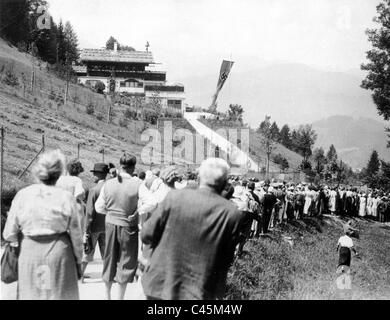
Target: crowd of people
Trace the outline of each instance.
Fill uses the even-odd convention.
[[[384,222],[389,221],[390,200],[381,191],[358,192],[357,188],[319,187],[303,183],[297,184],[251,179],[229,176],[229,166],[223,159],[211,158],[204,160],[196,173],[179,174],[174,166],[144,171],[136,171],[137,158],[127,152],[120,158],[118,166],[97,162],[90,171],[95,178],[93,186],[88,191],[79,175],[85,170],[78,160],[67,161],[61,151],[53,150],[42,154],[32,170],[36,183],[21,190],[16,194],[8,214],[3,236],[5,240],[20,248],[18,267],[18,299],[79,299],[79,287],[87,276],[86,267],[93,259],[97,244],[103,260],[102,279],[105,285],[107,299],[111,299],[111,290],[114,283],[118,284],[118,299],[124,299],[128,283],[135,282],[139,276],[146,299],[217,299],[223,297],[228,269],[235,258],[243,254],[246,241],[251,237],[258,237],[267,233],[277,225],[308,216],[331,214],[368,217]]]

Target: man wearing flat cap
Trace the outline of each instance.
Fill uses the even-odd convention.
[[[104,163],[96,163],[91,171],[95,178],[96,185],[90,189],[87,200],[86,215],[86,224],[84,238],[84,252],[82,260],[82,269],[83,273],[82,282],[84,281],[84,273],[88,263],[94,260],[93,259],[96,245],[98,243],[100,252],[103,258],[105,247],[105,215],[96,212],[95,207],[95,203],[99,196],[102,187],[109,171],[109,166]]]

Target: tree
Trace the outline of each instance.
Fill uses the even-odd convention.
[[[104,93],[105,88],[105,84],[101,81],[97,81],[94,87],[94,89],[95,89],[97,93],[102,94]]]
[[[121,45],[119,50],[126,51],[135,51],[135,49],[133,47],[125,45]]]
[[[57,28],[57,62],[61,64],[65,64],[66,58],[66,49],[65,42],[64,27],[61,19],[60,21]]]
[[[366,172],[368,178],[375,176],[378,172],[380,168],[380,163],[377,151],[375,150],[374,150],[371,155],[369,161],[367,165]]]
[[[266,168],[267,175],[269,174],[269,170],[270,156],[272,152],[275,147],[275,144],[272,138],[270,118],[270,116],[266,116],[264,121],[260,124],[260,126],[258,130],[263,135],[264,139],[262,140],[262,144],[265,149],[267,156],[267,170]]]
[[[275,142],[279,142],[280,138],[280,134],[279,127],[277,125],[275,121],[274,121],[271,126],[270,129],[272,138]]]
[[[337,157],[337,152],[333,144],[329,147],[329,149],[326,156],[327,161],[330,163],[337,161],[338,155]]]
[[[114,43],[116,42],[118,47],[117,48],[119,51],[120,49],[120,45],[118,41],[119,40],[116,40],[113,36],[109,36],[111,37],[107,40],[106,45],[106,49],[109,50],[114,50]]]
[[[281,144],[285,146],[286,148],[290,149],[292,145],[291,135],[289,126],[286,124],[281,128],[280,133],[280,140]]]
[[[273,161],[277,164],[278,164],[281,170],[284,171],[289,168],[289,164],[287,159],[280,154],[278,154],[274,156]]]
[[[307,162],[308,158],[312,155],[312,147],[317,139],[317,135],[314,130],[313,130],[311,125],[301,125],[297,131],[295,139],[296,146],[295,146],[297,150],[304,158]]]
[[[75,33],[71,24],[68,20],[65,24],[64,33],[64,39],[65,51],[68,55],[68,59],[67,63],[70,64],[74,61],[77,61],[79,57],[78,46],[78,39],[76,33]]]
[[[0,2],[0,36],[6,39],[15,45],[22,42],[26,44],[29,42],[29,38],[31,27],[31,22],[29,13],[30,9],[30,0],[21,0],[17,1],[13,0],[4,0]]]
[[[229,120],[233,121],[237,121],[241,123],[242,125],[243,121],[243,115],[244,111],[241,105],[237,104],[230,104],[229,107],[228,112],[228,116]]]
[[[371,29],[367,29],[366,32],[369,41],[372,44],[373,48],[367,52],[366,56],[369,61],[367,64],[362,64],[360,69],[368,71],[366,78],[362,82],[362,87],[368,90],[372,91],[372,96],[378,110],[379,114],[383,116],[385,120],[390,120],[390,70],[389,72],[390,58],[390,0],[383,0],[376,8],[378,15],[373,20],[380,25],[378,28]]]
[[[265,135],[267,131],[268,129],[269,131],[270,125],[270,121],[271,117],[270,116],[266,116],[264,121],[261,122],[258,129],[257,128],[257,132],[262,134]]]
[[[313,152],[313,158],[315,165],[314,171],[315,170],[317,174],[322,175],[325,168],[326,161],[326,157],[325,157],[323,148],[321,146],[320,148],[316,148]]]

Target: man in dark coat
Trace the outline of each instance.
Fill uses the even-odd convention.
[[[227,181],[229,166],[223,159],[209,158],[203,162],[199,170],[200,185],[198,189],[172,190],[157,208],[150,219],[146,221],[141,233],[141,238],[144,243],[151,245],[154,250],[150,264],[141,280],[145,294],[148,299],[178,300],[209,299],[223,298],[228,269],[233,259],[235,248],[238,242],[240,229],[241,215],[232,203],[225,199],[220,195],[224,188]]]
[[[96,163],[91,171],[95,177],[95,181],[96,185],[89,190],[88,195],[86,209],[86,226],[84,232],[84,254],[82,260],[82,271],[83,275],[81,280],[84,282],[84,273],[88,263],[92,261],[97,243],[103,259],[105,247],[105,215],[97,213],[95,209],[95,203],[99,196],[102,187],[109,172],[109,166],[104,163]]]

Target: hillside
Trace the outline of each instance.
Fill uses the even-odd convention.
[[[5,132],[4,147],[5,189],[18,188],[32,181],[28,171],[20,180],[18,177],[33,159],[42,146],[42,135],[45,135],[45,149],[60,148],[68,158],[76,158],[78,146],[80,143],[80,159],[86,171],[80,175],[89,184],[92,180],[92,176],[89,171],[95,162],[102,161],[103,155],[100,151],[104,149],[104,160],[116,164],[125,150],[137,156],[139,169],[148,169],[149,165],[142,164],[140,156],[142,149],[147,142],[141,142],[141,133],[148,127],[156,127],[142,121],[128,120],[127,128],[119,125],[119,120],[123,118],[123,106],[116,104],[112,109],[112,120],[108,125],[107,120],[108,101],[101,95],[95,93],[88,89],[78,85],[71,84],[69,88],[69,101],[65,107],[62,99],[65,86],[64,82],[46,70],[46,68],[40,61],[34,60],[36,76],[36,83],[33,94],[29,91],[32,68],[32,60],[30,56],[20,52],[15,48],[10,46],[0,39],[0,78],[4,78],[6,71],[11,71],[19,80],[19,86],[10,86],[0,81],[0,126],[4,127]],[[86,109],[87,104],[92,104],[94,108],[94,114],[87,114]],[[183,160],[175,156],[173,161],[177,164],[183,164]],[[26,89],[24,90],[22,72],[26,79]]]
[[[381,158],[386,161],[390,161],[390,151],[387,147],[387,142],[388,138],[385,132],[385,125],[381,122],[371,119],[362,117],[356,118],[349,116],[333,116],[319,121],[313,122],[313,129],[317,132],[318,136],[316,146],[321,146],[327,151],[333,143],[341,159],[346,162],[354,168],[362,168],[366,166],[372,150],[377,150]]]
[[[347,221],[333,216],[325,216],[321,218],[306,218],[283,226],[277,229],[268,237],[250,241],[245,247],[246,253],[243,258],[235,261],[229,273],[228,280],[228,290],[225,299],[261,300],[334,300],[349,299],[366,300],[390,300],[390,287],[389,276],[390,258],[388,254],[390,247],[390,225],[385,225],[362,219],[356,219],[356,223],[359,230],[359,239],[354,238],[353,242],[360,256],[353,257],[351,262],[352,290],[347,294],[341,292],[336,287],[338,255],[336,249],[338,238],[343,235],[342,224]]]
[[[328,72],[312,68],[303,64],[277,64],[259,67],[249,71],[240,70],[240,61],[236,61],[230,75],[218,99],[218,105],[221,111],[225,110],[230,103],[239,103],[245,108],[244,120],[249,123],[252,127],[257,128],[260,122],[264,120],[265,115],[269,115],[281,126],[286,123],[290,125],[296,125],[304,123],[311,123],[319,119],[334,115],[360,116],[380,120],[368,91],[359,87],[362,79],[356,72]],[[214,93],[218,76],[218,73],[205,76],[194,75],[180,80],[185,85],[188,98],[187,102],[191,105],[208,106],[211,102],[211,98]]]

